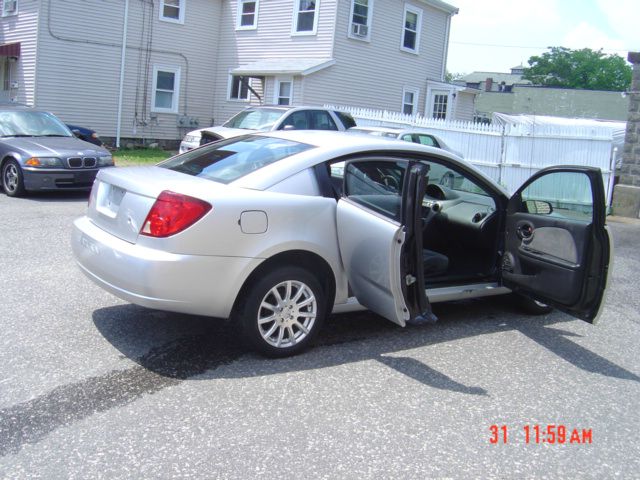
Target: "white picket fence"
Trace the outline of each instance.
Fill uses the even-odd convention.
[[[360,126],[417,127],[427,129],[439,136],[452,148],[462,153],[465,159],[477,167],[512,193],[528,178],[542,168],[557,165],[581,165],[601,168],[609,205],[611,199],[613,179],[613,135],[611,129],[601,126],[545,125],[499,125],[468,122],[438,120],[424,117],[405,115],[401,113],[351,107],[326,105],[327,107],[349,112]]]

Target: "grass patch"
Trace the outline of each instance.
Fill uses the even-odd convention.
[[[113,151],[112,153],[116,166],[144,166],[153,165],[177,153],[174,151],[166,151],[159,149],[122,149]]]

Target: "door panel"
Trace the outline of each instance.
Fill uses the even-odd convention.
[[[422,204],[428,167],[422,164],[396,159],[364,159],[346,163],[344,171],[344,196],[338,201],[337,214],[338,239],[343,263],[352,291],[360,303],[373,311],[402,326],[409,320],[433,320],[425,292],[422,259]]]
[[[502,276],[504,285],[587,321],[594,322],[600,310],[607,280],[610,251],[609,237],[605,225],[605,200],[602,178],[599,170],[587,167],[551,167],[538,173],[522,186],[509,202],[506,224],[505,252],[502,261]]]
[[[337,210],[337,223],[340,249],[344,267],[353,293],[361,304],[378,314],[402,326],[409,318],[408,310],[399,287],[400,271],[400,253],[405,238],[400,224],[366,210],[356,204],[344,199],[339,199]]]

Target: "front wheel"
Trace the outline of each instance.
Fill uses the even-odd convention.
[[[260,278],[249,287],[235,312],[236,320],[240,323],[244,337],[255,350],[269,357],[284,357],[297,354],[306,349],[317,335],[324,321],[326,314],[326,294],[316,277],[303,268],[290,266],[275,269]]]
[[[4,165],[2,169],[2,182],[5,192],[8,196],[15,197],[23,196],[25,192],[23,172],[19,164],[14,160],[8,160]]]
[[[520,307],[527,313],[534,315],[543,315],[551,313],[554,309],[552,307],[546,304],[525,296],[523,295],[516,294]]]

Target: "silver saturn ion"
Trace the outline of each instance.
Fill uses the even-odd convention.
[[[206,145],[149,167],[101,170],[92,190],[87,214],[75,221],[72,244],[79,267],[96,284],[123,299],[149,308],[231,319],[241,325],[244,338],[257,350],[272,357],[299,353],[313,342],[327,314],[365,307],[399,325],[436,321],[429,305],[436,302],[517,292],[532,312],[547,312],[552,306],[593,324],[602,306],[612,246],[605,223],[605,199],[601,171],[590,167],[560,166],[538,171],[510,198],[500,186],[467,163],[443,150],[400,141],[334,132],[286,131],[242,136]],[[442,184],[441,179],[453,173],[463,179],[450,187]]]

